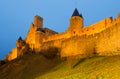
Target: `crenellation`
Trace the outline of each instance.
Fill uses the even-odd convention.
[[[78,55],[82,57],[88,57],[96,55],[106,55],[108,56],[113,55],[120,54],[120,53],[116,53],[118,49],[119,47],[120,49],[120,40],[117,39],[120,39],[120,31],[119,33],[120,27],[120,14],[118,14],[117,18],[114,19],[111,17],[106,18],[94,24],[88,26],[84,26],[84,19],[82,15],[80,14],[79,13],[77,9],[76,8],[73,14],[70,19],[70,23],[68,28],[65,32],[59,33],[52,30],[48,28],[44,28],[43,25],[43,18],[37,15],[34,18],[34,24],[33,22],[30,26],[30,30],[29,30],[25,39],[26,40],[22,40],[22,39],[16,41],[16,47],[14,48],[13,49],[11,53],[10,52],[6,58],[9,62],[10,61],[18,57],[24,53],[20,53],[26,48],[26,45],[28,45],[30,49],[36,53],[44,52],[51,49],[53,51],[57,49],[59,51],[61,58],[64,57],[74,56]]]

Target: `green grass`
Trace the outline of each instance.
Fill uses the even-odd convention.
[[[9,62],[6,64],[2,66],[0,66],[0,79],[120,79],[120,75],[119,77],[120,71],[120,56],[116,56],[106,57],[101,56],[83,59],[75,59],[73,58],[66,61],[62,61],[62,62],[56,58],[50,59],[48,59],[43,56],[38,54],[39,55],[33,54],[35,55],[28,55],[17,59],[13,61]]]
[[[120,56],[114,56],[110,57],[94,57],[87,59],[82,60],[80,59],[76,60],[79,62],[75,62],[78,64],[74,67],[73,67],[66,65],[66,62],[63,62],[46,74],[38,76],[38,77],[35,78],[38,79],[52,79],[50,78],[55,79],[120,79],[119,72],[120,74]]]

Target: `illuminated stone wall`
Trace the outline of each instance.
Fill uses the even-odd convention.
[[[18,49],[14,48],[12,50],[12,52],[11,52],[7,55],[5,59],[8,61],[10,61],[17,58],[17,50]]]
[[[83,21],[78,21],[78,23],[71,22],[74,21],[72,17],[72,20],[70,20],[70,25],[68,30],[59,34],[53,35],[54,36],[49,36],[45,38],[43,38],[44,41],[43,42],[51,41],[51,40],[66,39],[74,36],[78,36],[85,35],[83,34],[89,35],[93,34],[98,33],[108,28],[109,27],[113,26],[114,25],[119,22],[120,22],[120,15],[119,13],[117,18],[113,20],[112,17],[107,18],[96,23],[89,26],[85,26],[83,27],[81,26],[80,28],[76,27],[75,29],[74,24],[76,24],[76,26],[79,26],[84,24],[82,22],[84,21],[82,20]],[[80,23],[81,23],[82,23],[81,25]],[[73,25],[73,29],[72,27]]]
[[[119,32],[120,28],[120,22],[118,23],[117,23],[114,25],[104,30],[99,33],[88,35],[77,36],[67,39],[63,41],[62,40],[61,49],[61,57],[65,57],[74,56],[78,55],[82,57],[90,57],[96,55],[109,56],[116,55],[120,55],[120,30]]]
[[[37,28],[38,27],[34,26],[34,24],[31,24],[30,29],[28,32],[25,40],[28,45],[29,43],[29,45],[32,50],[35,44],[35,33]]]
[[[120,30],[120,14],[118,14],[118,17],[113,20],[112,17],[107,18],[89,26],[87,26],[83,27],[83,18],[78,17],[75,16],[70,19],[70,25],[68,29],[68,30],[59,34],[56,32],[47,28],[43,28],[43,20],[41,17],[37,16],[34,17],[34,24],[32,23],[30,27],[30,29],[27,34],[26,39],[24,40],[26,44],[28,44],[30,48],[36,52],[40,52],[42,50],[46,50],[52,47],[58,49],[60,53],[60,56],[63,57],[74,56],[79,55],[83,57],[87,57],[92,56],[97,54],[98,55],[107,55],[107,56],[111,55],[115,55],[120,54]],[[17,41],[16,48],[14,48],[10,54],[8,54],[7,58],[8,60],[12,60],[16,58],[20,55],[20,51],[24,48],[24,44],[20,43],[17,43],[20,41]],[[38,27],[42,29],[42,31],[36,31]]]
[[[109,28],[104,31],[98,35],[97,41],[96,44],[96,50],[99,55],[109,55],[107,56],[111,55],[109,56],[113,55],[117,55],[120,54],[120,23],[118,23]]]
[[[43,42],[44,49],[48,49],[50,47],[56,47],[62,51],[60,51],[61,57],[65,57],[79,55],[83,57],[87,57],[95,55],[107,55],[105,56],[120,54],[119,52],[120,50],[120,40],[119,42],[120,36],[119,37],[120,33],[119,31],[120,27],[120,18],[118,14],[118,17],[115,19],[113,21],[111,17],[100,21],[97,23],[81,29],[77,29],[73,31],[67,31],[57,35],[51,36],[46,39],[45,38]],[[55,42],[58,41],[60,42]]]
[[[43,18],[37,15],[34,17],[34,26],[38,27],[39,28],[43,28]]]

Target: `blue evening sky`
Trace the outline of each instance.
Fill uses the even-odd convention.
[[[85,23],[84,22],[85,26],[92,24],[98,21],[108,17],[113,16],[114,19],[120,11],[120,0],[0,0],[0,59],[2,59],[11,51],[13,47],[15,47],[16,41],[20,35],[21,36],[24,38],[25,38],[26,34],[29,29],[30,25],[33,21],[33,19],[35,15],[39,15],[43,17],[44,19],[44,27],[50,28],[58,32],[62,32],[66,30],[68,28],[69,24],[69,20],[76,6],[78,8],[79,12],[83,15]]]

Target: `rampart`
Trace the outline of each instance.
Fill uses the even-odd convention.
[[[84,20],[82,16],[79,16],[78,13],[76,17],[76,15],[72,17],[71,17],[69,29],[64,32],[58,34],[58,33],[52,30],[47,28],[43,28],[43,20],[41,17],[37,16],[35,16],[34,20],[35,18],[34,24],[31,24],[30,30],[28,32],[25,40],[20,39],[20,41],[17,41],[16,47],[12,50],[12,52],[5,58],[10,61],[14,59],[23,54],[24,53],[20,53],[25,50],[27,45],[29,45],[30,48],[37,53],[38,52],[43,52],[47,50],[59,52],[60,56],[62,57],[77,56],[75,55],[82,57],[89,57],[95,55],[103,55],[107,56],[116,55],[120,54],[120,18],[120,14],[118,14],[118,17],[113,20],[112,17],[107,18],[89,26],[82,27],[83,25],[83,23],[81,23]],[[74,25],[74,22],[76,26],[75,25],[73,29],[71,25]],[[78,29],[79,24],[80,23],[81,27],[79,28]],[[75,27],[78,26],[77,27],[76,29]]]
[[[81,30],[81,29],[74,30],[73,34],[70,33],[66,31],[66,32],[59,34],[54,35],[45,39],[43,39],[43,44],[41,48],[45,50],[45,49],[49,49],[50,47],[54,47],[59,49],[60,53],[60,56],[63,57],[74,56],[78,55],[82,57],[88,57],[96,55],[108,56],[115,55],[119,55],[120,53],[120,35],[119,37],[120,33],[120,18],[118,17],[114,20],[110,17],[111,18],[107,18],[97,23],[86,27]]]
[[[72,38],[67,39],[62,42],[61,49],[61,57],[65,57],[72,56],[80,55],[82,57],[89,57],[95,55],[109,56],[116,55],[120,55],[120,35],[119,37],[120,33],[120,22],[116,24],[111,27],[107,28],[106,30],[102,31],[99,33],[88,35],[76,36]]]
[[[96,23],[89,26],[85,26],[84,28],[80,29],[75,29],[72,31],[70,31],[68,30],[59,34],[58,34],[44,38],[43,37],[43,42],[51,41],[52,40],[65,39],[75,36],[88,35],[89,35],[93,34],[98,33],[114,25],[120,22],[120,15],[119,13],[117,18],[113,20],[112,17],[107,18]]]

